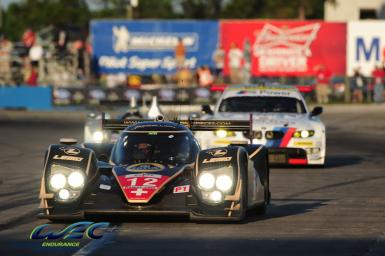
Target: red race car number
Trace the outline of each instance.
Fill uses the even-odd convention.
[[[123,191],[129,203],[130,202],[141,202],[145,203],[149,201],[158,191],[171,177],[158,174],[142,173],[138,174],[131,174],[119,176],[118,177],[119,184]]]

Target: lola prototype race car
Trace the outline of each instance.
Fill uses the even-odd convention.
[[[270,200],[268,158],[266,149],[263,145],[245,144],[232,144],[224,147],[202,150],[193,135],[192,131],[214,131],[222,128],[231,131],[250,132],[250,123],[246,121],[236,121],[220,120],[214,121],[184,120],[169,122],[160,117],[153,121],[148,120],[108,119],[102,117],[103,130],[121,131],[118,141],[113,144],[101,143],[79,145],[75,140],[62,139],[60,145],[51,145],[46,152],[45,163],[40,192],[40,217],[55,220],[79,219],[91,216],[132,215],[184,215],[193,220],[239,221],[245,217],[246,211],[263,214]]]

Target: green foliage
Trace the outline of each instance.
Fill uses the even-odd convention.
[[[133,18],[138,19],[171,19],[175,18],[186,19],[221,19],[265,18],[292,19],[300,18],[323,19],[323,6],[325,1],[335,2],[335,0],[224,0],[139,0],[139,6],[133,10]],[[41,29],[50,25],[57,26],[68,25],[81,28],[85,28],[91,19],[109,18],[113,19],[126,18],[128,13],[127,6],[128,0],[22,0],[19,2],[13,2],[4,13],[3,29],[6,36],[12,40],[20,40],[21,35],[27,28],[31,28],[36,31]],[[92,10],[86,3],[92,4]]]
[[[91,16],[87,5],[84,0],[27,0],[20,3],[16,2],[11,4],[6,11],[4,17],[4,35],[12,40],[19,40],[24,31],[29,27],[35,31],[50,25],[59,26],[70,24],[76,26],[82,27],[86,26]]]

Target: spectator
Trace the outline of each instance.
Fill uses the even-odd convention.
[[[12,43],[4,38],[1,34],[0,36],[0,84],[8,84],[11,80],[11,59]]]
[[[321,66],[316,67],[316,86],[315,91],[316,89],[316,95],[317,103],[322,104],[328,103],[329,102],[330,80],[331,75],[327,68],[323,65],[319,65]]]
[[[58,52],[58,56],[60,60],[64,59],[66,57],[67,53],[67,49],[68,37],[66,31],[62,30],[60,30],[57,35],[56,42],[56,47]]]
[[[354,74],[352,80],[352,84],[353,94],[352,101],[355,103],[362,103],[363,101],[363,92],[366,87],[366,84],[365,79],[360,70],[360,68],[356,68],[354,71]]]
[[[177,68],[178,70],[184,67],[185,57],[185,49],[182,38],[178,38],[178,42],[175,48],[175,56]]]
[[[225,52],[219,45],[216,50],[214,52],[212,58],[215,64],[215,72],[214,74],[216,78],[216,82],[223,82],[223,71],[225,56]]]
[[[384,84],[383,86],[384,81],[385,73],[383,69],[379,66],[375,66],[375,67],[372,73],[374,87],[373,90],[373,98],[374,102],[379,103],[383,102],[384,100]]]
[[[176,76],[177,82],[178,87],[182,88],[186,88],[191,87],[193,79],[193,76],[191,72],[188,68],[184,67],[178,71]]]
[[[246,38],[244,42],[243,54],[244,58],[243,73],[243,83],[248,83],[250,82],[251,72],[251,45],[249,39]]]
[[[26,79],[25,83],[29,86],[37,86],[38,84],[38,73],[35,66],[31,64],[29,64],[28,67],[26,74]]]
[[[234,44],[236,43],[232,43],[228,55],[229,60],[230,76],[230,80],[232,84],[236,84],[241,82],[241,69],[243,57],[243,52]]]
[[[210,67],[205,66],[200,68],[199,68],[197,72],[198,78],[198,82],[199,86],[203,87],[207,87],[211,85],[213,82],[213,77],[209,68]]]

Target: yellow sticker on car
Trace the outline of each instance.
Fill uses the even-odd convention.
[[[296,146],[309,147],[313,147],[314,146],[314,142],[312,141],[296,141],[293,143],[295,147]]]

